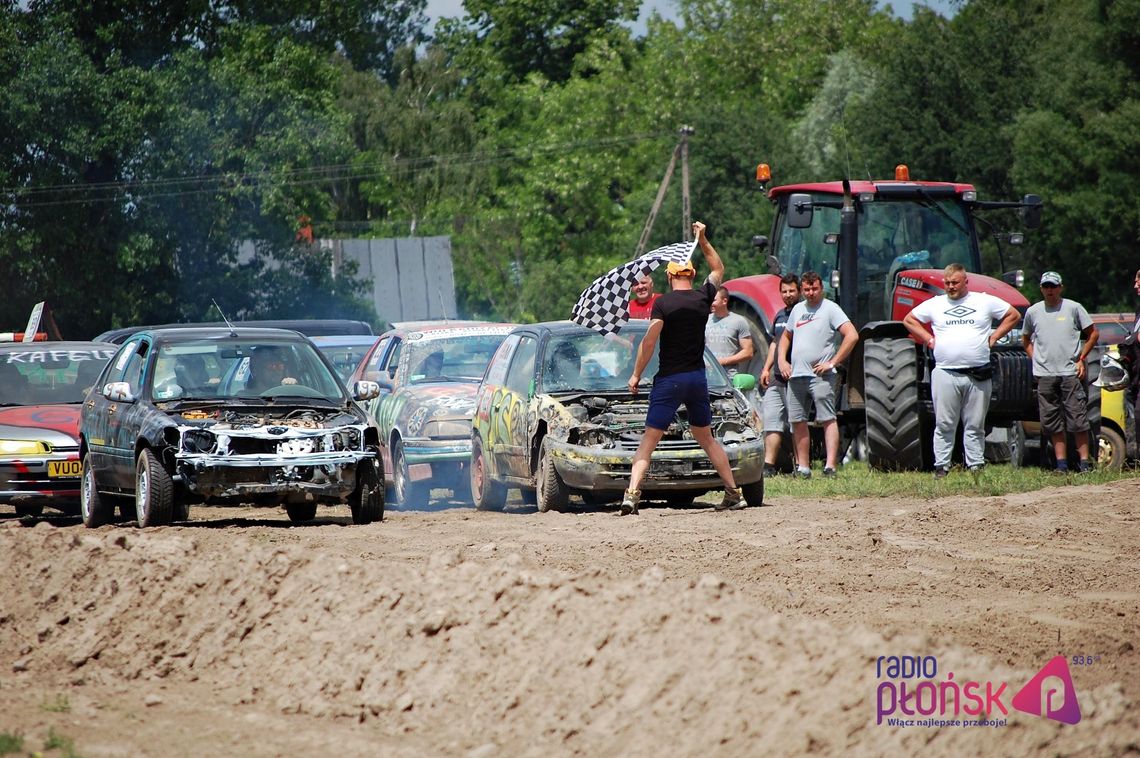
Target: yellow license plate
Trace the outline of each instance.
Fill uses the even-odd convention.
[[[82,462],[78,460],[71,460],[67,461],[48,461],[48,474],[49,478],[80,478],[82,475]]]

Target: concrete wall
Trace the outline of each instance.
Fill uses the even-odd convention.
[[[402,238],[333,240],[334,261],[356,260],[359,278],[372,283],[373,302],[379,316],[388,322],[458,317],[449,236]]]

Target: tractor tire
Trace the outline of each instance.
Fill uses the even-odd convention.
[[[868,452],[868,463],[872,469],[887,471],[927,469],[932,457],[927,451],[932,441],[930,421],[923,410],[920,396],[918,355],[915,344],[910,338],[874,338],[867,341],[864,348],[864,379]]]
[[[167,526],[172,522],[175,486],[170,475],[152,451],[147,448],[142,450],[136,462],[136,476],[135,499],[138,527]]]
[[[546,512],[550,510],[561,511],[565,509],[569,500],[569,490],[558,474],[552,458],[548,453],[544,437],[540,447],[536,484],[537,504],[539,512]]]
[[[93,528],[109,523],[114,515],[115,504],[109,501],[98,492],[90,454],[88,454],[83,461],[83,477],[81,481],[80,509],[83,522],[86,527]]]
[[[472,459],[470,470],[472,500],[477,510],[489,510],[500,511],[504,508],[507,494],[506,487],[502,484],[491,479],[486,462],[481,438],[475,436],[472,443]]]

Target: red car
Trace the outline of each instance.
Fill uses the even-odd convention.
[[[78,438],[80,412],[84,399],[116,349],[116,345],[94,342],[0,343],[0,503],[14,506],[18,516],[39,516],[45,505],[70,513],[78,512],[81,473]]]

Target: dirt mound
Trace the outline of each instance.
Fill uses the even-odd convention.
[[[111,689],[133,681],[163,680],[175,692],[180,685],[207,683],[221,697],[284,713],[361,722],[393,736],[413,734],[417,749],[535,754],[551,752],[668,754],[843,751],[886,754],[900,751],[979,752],[994,744],[987,728],[897,729],[875,725],[875,659],[882,655],[936,654],[941,668],[1009,682],[1009,696],[1036,672],[1010,671],[963,650],[941,649],[924,639],[885,638],[873,631],[773,613],[712,574],[690,581],[671,580],[654,567],[635,580],[610,580],[601,571],[569,574],[529,567],[519,553],[498,554],[493,545],[443,550],[416,564],[333,558],[294,547],[267,547],[236,536],[222,555],[183,529],[66,531],[44,527],[0,530],[0,566],[7,584],[0,621],[0,665],[11,674]],[[1083,719],[1078,729],[1014,713],[1000,743],[1003,752],[1122,753],[1140,731],[1140,720],[1118,686],[1079,693]]]

